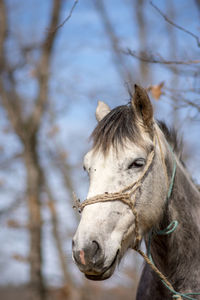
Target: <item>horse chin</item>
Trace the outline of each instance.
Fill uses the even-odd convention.
[[[85,277],[90,280],[96,281],[100,281],[105,280],[111,277],[113,274],[115,270],[115,268],[117,264],[119,256],[119,250],[118,250],[110,266],[105,269],[102,273],[93,275],[94,274],[85,274]]]

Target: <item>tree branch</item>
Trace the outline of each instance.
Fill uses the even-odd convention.
[[[159,55],[159,58],[158,58],[151,54],[145,53],[147,52],[142,52],[138,53],[135,51],[128,48],[127,50],[122,51],[124,54],[129,55],[138,59],[144,62],[149,63],[161,64],[170,65],[176,64],[177,65],[196,65],[200,63],[200,60],[190,60],[186,61],[170,60],[166,60]]]
[[[162,95],[166,97],[169,100],[171,100],[176,110],[177,109],[193,107],[191,108],[195,109],[199,115],[200,109],[200,99],[189,100],[184,97],[183,92],[184,94],[187,92],[191,92],[191,90],[190,89],[186,90],[178,90],[169,88],[164,86],[163,89]],[[177,104],[178,102],[178,106]]]
[[[138,31],[138,38],[139,48],[140,50],[145,49],[147,48],[148,40],[148,30],[147,32],[148,27],[146,22],[145,13],[145,0],[135,0],[137,1],[132,1],[133,9],[134,13],[133,17],[136,21],[138,26],[137,25]],[[144,62],[141,59],[139,62],[140,79],[141,77],[144,84],[148,84],[147,83],[149,79],[149,74],[150,70],[148,65]]]
[[[4,0],[0,0],[0,73],[3,68],[4,62],[4,43],[6,39],[7,33],[7,17],[6,8]]]
[[[25,124],[24,124],[22,119],[20,105],[20,101],[17,94],[13,91],[9,92],[5,91],[5,89],[2,83],[2,78],[0,78],[0,99],[1,103],[6,111],[8,116],[8,118],[14,130],[19,137],[23,140],[24,140],[24,134]]]
[[[128,82],[132,83],[134,82],[133,77],[130,71],[126,68],[124,60],[122,55],[121,54],[121,50],[119,46],[119,41],[117,36],[116,35],[108,16],[103,1],[95,0],[94,3],[95,7],[101,18],[104,25],[105,30],[109,39],[110,39],[113,55],[115,65],[117,68],[119,74],[123,81],[128,80]]]
[[[200,41],[199,37],[190,31],[175,23],[166,16],[151,0],[150,3],[154,9],[156,9],[158,12],[165,20],[167,22],[178,29],[193,37],[196,41],[197,42],[197,46],[200,47]]]
[[[38,75],[39,91],[35,106],[32,114],[30,120],[31,127],[33,131],[37,131],[43,114],[45,109],[45,106],[47,102],[48,94],[48,82],[49,76],[50,60],[51,56],[56,35],[56,31],[53,30],[58,26],[58,24],[61,10],[61,6],[62,0],[54,0],[53,3],[51,18],[49,28],[49,30],[42,46],[42,52],[37,71]]]
[[[11,84],[11,90],[5,88],[5,84],[4,73],[7,68],[6,64],[6,60],[5,49],[4,49],[8,31],[7,16],[6,8],[4,0],[0,0],[0,99],[1,103],[6,111],[9,119],[13,128],[19,136],[21,138],[23,138],[23,130],[22,132],[23,125],[20,106],[20,102],[19,100],[13,84]],[[8,72],[6,80],[11,79],[13,75]]]
[[[45,188],[48,198],[48,205],[51,215],[51,219],[53,235],[55,240],[56,246],[58,252],[58,256],[60,261],[61,269],[63,274],[65,287],[67,288],[67,292],[70,292],[70,288],[75,285],[74,284],[72,278],[68,270],[66,256],[63,251],[62,242],[59,232],[59,223],[56,210],[55,201],[50,188],[48,184],[46,179],[44,180]]]
[[[18,208],[20,204],[24,201],[24,197],[22,195],[21,197],[17,197],[9,206],[0,210],[0,221],[5,217],[6,217]]]
[[[75,1],[71,9],[69,14],[64,20],[64,21],[55,28],[54,29],[52,32],[54,33],[59,29],[70,19],[75,8],[78,3],[78,0],[75,0]]]

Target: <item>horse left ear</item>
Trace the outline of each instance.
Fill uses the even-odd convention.
[[[153,108],[151,102],[147,93],[146,90],[138,85],[135,85],[135,92],[132,99],[132,105],[134,110],[136,110],[136,112],[140,119],[142,118],[144,125],[150,128],[152,127],[153,121]]]
[[[105,103],[101,101],[98,101],[98,105],[96,109],[96,118],[99,123],[110,111],[111,111],[108,105]]]

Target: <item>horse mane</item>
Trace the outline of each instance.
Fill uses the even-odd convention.
[[[138,121],[137,117],[134,111],[130,102],[126,105],[119,106],[113,109],[98,123],[91,136],[93,140],[93,145],[95,150],[101,149],[105,155],[111,146],[117,147],[119,145],[123,146],[127,139],[137,144],[139,144],[142,139],[139,128]],[[172,128],[167,127],[166,123],[162,121],[157,121],[158,126],[164,134],[166,139],[171,146],[173,150],[181,160],[183,145],[182,140],[178,138],[178,134],[176,130]]]
[[[159,127],[163,133],[167,141],[170,145],[175,153],[176,153],[178,157],[181,161],[183,164],[182,159],[183,147],[183,143],[182,138],[179,137],[177,130],[173,127],[169,128],[164,121],[157,120],[157,123]]]

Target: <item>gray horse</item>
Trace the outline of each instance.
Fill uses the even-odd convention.
[[[110,277],[128,248],[138,249],[140,242],[144,237],[150,259],[168,280],[173,287],[172,291],[164,284],[148,264],[145,264],[137,292],[137,300],[144,299],[172,299],[172,297],[182,299],[199,299],[200,285],[200,194],[190,177],[180,158],[181,148],[178,144],[175,132],[169,131],[163,123],[157,123],[153,117],[153,109],[146,91],[139,86],[135,86],[135,91],[130,104],[117,107],[112,110],[103,102],[99,102],[96,112],[98,124],[92,135],[93,141],[93,147],[86,155],[84,159],[84,169],[89,173],[90,185],[87,200],[81,205],[82,211],[81,220],[73,240],[73,257],[80,270],[90,280],[103,280]]]

